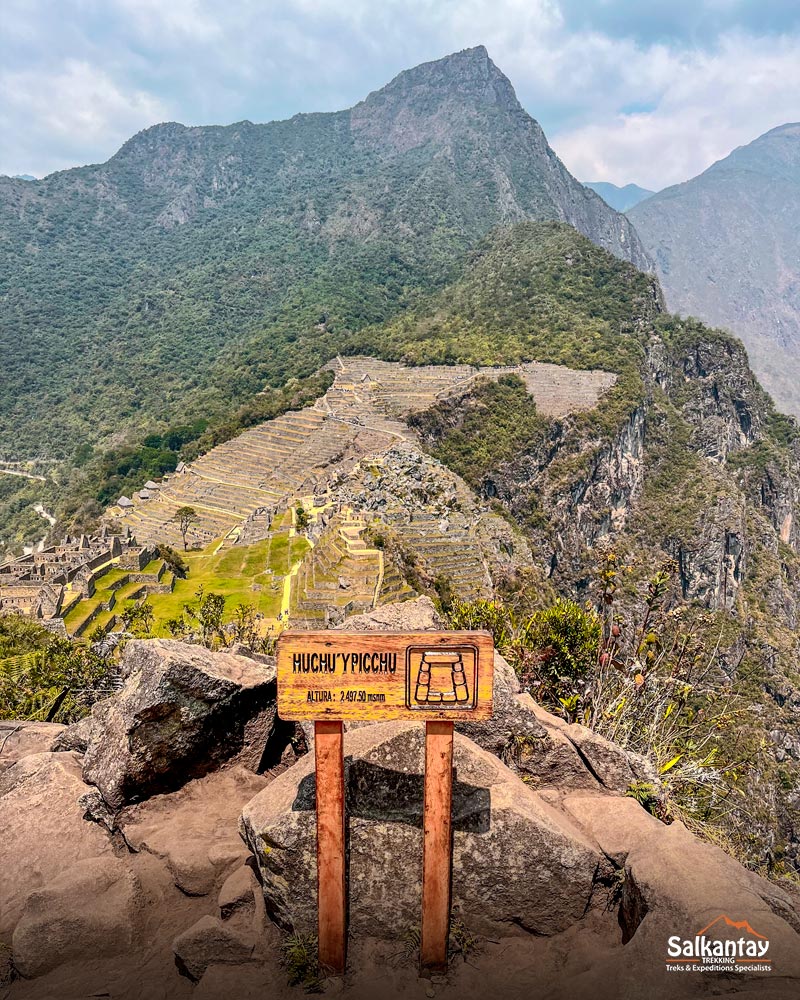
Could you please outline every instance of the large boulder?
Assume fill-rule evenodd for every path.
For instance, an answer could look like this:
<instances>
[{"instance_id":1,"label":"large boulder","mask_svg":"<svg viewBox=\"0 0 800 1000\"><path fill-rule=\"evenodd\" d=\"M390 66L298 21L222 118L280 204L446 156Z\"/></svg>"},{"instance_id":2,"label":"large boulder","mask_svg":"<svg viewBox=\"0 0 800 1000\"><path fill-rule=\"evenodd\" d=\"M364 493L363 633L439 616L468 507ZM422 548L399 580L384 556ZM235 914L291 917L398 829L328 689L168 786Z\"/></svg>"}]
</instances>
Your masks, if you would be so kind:
<instances>
[{"instance_id":1,"label":"large boulder","mask_svg":"<svg viewBox=\"0 0 800 1000\"><path fill-rule=\"evenodd\" d=\"M513 669L499 653L495 652L493 676L493 714L490 719L477 722L457 723L456 729L485 749L499 757L514 768L521 755L523 749L539 744L547 738L547 732L530 707L529 696L522 694L518 677Z\"/></svg>"},{"instance_id":2,"label":"large boulder","mask_svg":"<svg viewBox=\"0 0 800 1000\"><path fill-rule=\"evenodd\" d=\"M747 870L720 849L697 839L679 821L666 826L641 809L632 798L574 792L563 800L563 808L619 868L617 903L624 948L599 956L595 967L552 990L551 997L592 995L599 1000L636 1000L644 995L658 1000L716 992L726 979L737 996L787 997L800 996L800 915L795 902L783 889ZM691 940L707 926L709 939L746 938L770 941L767 956L773 964L772 973L738 971L732 979L717 972L666 971L668 938Z\"/></svg>"},{"instance_id":3,"label":"large boulder","mask_svg":"<svg viewBox=\"0 0 800 1000\"><path fill-rule=\"evenodd\" d=\"M0 774L18 760L27 755L49 751L53 743L66 729L64 725L52 723L16 720L0 720Z\"/></svg>"},{"instance_id":4,"label":"large boulder","mask_svg":"<svg viewBox=\"0 0 800 1000\"><path fill-rule=\"evenodd\" d=\"M579 830L570 818L554 809L494 757L463 736L455 736L453 806L453 903L475 929L490 935L519 933L520 928L539 935L552 935L579 921L592 904L598 880L610 866L603 855ZM350 933L397 939L420 922L424 751L424 727L413 723L384 723L349 732L345 738L346 802L348 821L350 916ZM315 780L312 760L305 758L277 778L244 808L240 828L260 867L267 909L281 926L312 934L316 926Z\"/></svg>"},{"instance_id":5,"label":"large boulder","mask_svg":"<svg viewBox=\"0 0 800 1000\"><path fill-rule=\"evenodd\" d=\"M275 725L275 668L225 651L213 653L202 647L169 640L134 640L126 646L122 666L125 683L122 691L94 706L83 771L85 780L97 787L108 806L115 809L160 792L169 792L233 759L258 771Z\"/></svg>"},{"instance_id":6,"label":"large boulder","mask_svg":"<svg viewBox=\"0 0 800 1000\"><path fill-rule=\"evenodd\" d=\"M255 938L252 934L243 933L236 928L210 915L205 915L173 941L173 948L177 963L181 971L194 981L199 980L210 965L229 964L237 965L248 961L253 955L256 943Z\"/></svg>"},{"instance_id":7,"label":"large boulder","mask_svg":"<svg viewBox=\"0 0 800 1000\"><path fill-rule=\"evenodd\" d=\"M8 941L29 895L44 887L77 862L93 858L113 855L112 844L107 832L99 826L84 819L84 809L80 801L87 788L82 780L80 758L73 752L53 753L46 752L24 756L0 775L0 934L0 940Z\"/></svg>"},{"instance_id":8,"label":"large boulder","mask_svg":"<svg viewBox=\"0 0 800 1000\"><path fill-rule=\"evenodd\" d=\"M540 723L543 739L537 740L513 739L512 765L535 787L603 789L623 794L636 782L647 782L657 793L662 783L654 766L642 756L628 751L579 724L570 724L546 711L524 692L516 697L517 709Z\"/></svg>"},{"instance_id":9,"label":"large boulder","mask_svg":"<svg viewBox=\"0 0 800 1000\"><path fill-rule=\"evenodd\" d=\"M334 626L334 630L358 631L435 631L448 628L446 623L429 597L422 596L417 598L395 603L383 605L368 612L350 616L342 623Z\"/></svg>"},{"instance_id":10,"label":"large boulder","mask_svg":"<svg viewBox=\"0 0 800 1000\"><path fill-rule=\"evenodd\" d=\"M124 954L130 951L135 939L141 902L141 890L136 878L121 860L106 856L79 861L27 897L22 915L14 931L12 945L14 966L21 976L27 978L37 977L67 962Z\"/></svg>"}]
</instances>

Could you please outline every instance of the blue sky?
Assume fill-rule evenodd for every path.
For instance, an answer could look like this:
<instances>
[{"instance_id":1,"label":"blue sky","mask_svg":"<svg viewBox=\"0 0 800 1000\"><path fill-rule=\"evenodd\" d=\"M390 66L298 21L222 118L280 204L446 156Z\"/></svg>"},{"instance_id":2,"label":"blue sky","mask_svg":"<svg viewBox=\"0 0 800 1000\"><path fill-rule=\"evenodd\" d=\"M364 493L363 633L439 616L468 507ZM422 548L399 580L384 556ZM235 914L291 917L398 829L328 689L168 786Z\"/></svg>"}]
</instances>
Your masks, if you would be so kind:
<instances>
[{"instance_id":1,"label":"blue sky","mask_svg":"<svg viewBox=\"0 0 800 1000\"><path fill-rule=\"evenodd\" d=\"M497 65L509 76L524 107L541 122L553 146L578 178L658 188L691 177L730 151L780 123L800 120L800 3L794 0L487 0L296 0L279 4L268 0L3 0L0 21L0 173L43 173L109 158L129 135L158 121L175 120L190 124L266 121L304 111L336 110L353 104L405 68L472 45L485 44Z\"/></svg>"}]
</instances>

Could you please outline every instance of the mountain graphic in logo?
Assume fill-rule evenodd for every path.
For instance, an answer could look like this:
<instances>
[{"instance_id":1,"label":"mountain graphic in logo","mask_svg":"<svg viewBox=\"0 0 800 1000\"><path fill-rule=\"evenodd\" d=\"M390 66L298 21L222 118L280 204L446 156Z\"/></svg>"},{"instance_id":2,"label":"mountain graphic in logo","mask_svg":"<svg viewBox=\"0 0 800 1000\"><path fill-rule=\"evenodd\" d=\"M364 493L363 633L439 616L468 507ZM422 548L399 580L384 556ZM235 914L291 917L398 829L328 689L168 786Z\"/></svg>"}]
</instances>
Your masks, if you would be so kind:
<instances>
[{"instance_id":1,"label":"mountain graphic in logo","mask_svg":"<svg viewBox=\"0 0 800 1000\"><path fill-rule=\"evenodd\" d=\"M705 927L697 932L697 937L701 937L708 933L710 930L721 922L723 922L723 928L730 928L739 931L744 931L753 936L767 941L767 937L754 930L747 920L735 921L725 914L721 914Z\"/></svg>"}]
</instances>

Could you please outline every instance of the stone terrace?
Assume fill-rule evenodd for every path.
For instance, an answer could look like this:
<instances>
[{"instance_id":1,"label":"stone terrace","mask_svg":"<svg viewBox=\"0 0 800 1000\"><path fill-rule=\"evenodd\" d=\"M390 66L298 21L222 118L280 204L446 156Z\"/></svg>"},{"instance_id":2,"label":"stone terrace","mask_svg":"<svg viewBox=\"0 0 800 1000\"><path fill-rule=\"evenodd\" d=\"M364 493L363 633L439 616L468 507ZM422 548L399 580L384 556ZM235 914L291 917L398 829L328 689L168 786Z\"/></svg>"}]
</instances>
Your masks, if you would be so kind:
<instances>
[{"instance_id":1,"label":"stone terrace","mask_svg":"<svg viewBox=\"0 0 800 1000\"><path fill-rule=\"evenodd\" d=\"M108 516L122 528L129 527L142 542L182 546L182 536L173 516L181 506L193 506L200 519L187 532L191 547L203 547L218 538L234 544L242 524L258 512L267 524L270 516L301 495L324 491L330 482L352 470L362 458L382 454L399 442L414 442L413 432L401 421L407 414L433 406L438 399L467 391L479 375L495 378L512 371L524 378L541 412L552 417L593 406L617 378L609 373L576 371L557 365L532 363L513 368L475 368L467 365L410 367L367 357L338 357L327 366L336 374L333 386L313 406L285 414L246 431L141 493L134 493L132 506L111 508Z\"/></svg>"},{"instance_id":2,"label":"stone terrace","mask_svg":"<svg viewBox=\"0 0 800 1000\"><path fill-rule=\"evenodd\" d=\"M557 417L595 407L602 395L616 383L617 376L610 372L577 370L555 364L532 362L517 366L478 368L466 365L409 367L398 363L358 356L337 358L326 367L336 373L335 387L345 388L376 409L397 418L428 408L444 397L468 391L478 377L498 378L506 374L515 374L523 379L539 410L545 416Z\"/></svg>"},{"instance_id":3,"label":"stone terrace","mask_svg":"<svg viewBox=\"0 0 800 1000\"><path fill-rule=\"evenodd\" d=\"M391 443L393 431L365 428L363 408L349 400L334 413L327 399L325 404L288 413L258 426L215 448L179 473L167 477L153 499L136 501L133 510L117 513L123 524L129 524L139 538L181 546L182 540L178 526L172 519L180 506L193 506L200 519L188 532L189 544L203 546L216 538L231 534L237 526L258 510L284 507L291 497L310 492L324 484L329 470L350 455L354 461L367 450L384 448Z\"/></svg>"}]
</instances>

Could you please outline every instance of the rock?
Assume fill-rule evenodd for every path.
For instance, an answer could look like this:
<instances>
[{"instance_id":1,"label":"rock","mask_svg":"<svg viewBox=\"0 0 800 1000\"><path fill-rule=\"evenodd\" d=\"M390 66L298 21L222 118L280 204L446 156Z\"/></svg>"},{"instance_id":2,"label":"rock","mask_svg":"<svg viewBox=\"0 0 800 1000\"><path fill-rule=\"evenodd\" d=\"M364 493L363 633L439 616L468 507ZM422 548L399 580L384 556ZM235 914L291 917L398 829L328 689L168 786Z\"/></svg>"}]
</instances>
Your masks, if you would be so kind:
<instances>
[{"instance_id":1,"label":"rock","mask_svg":"<svg viewBox=\"0 0 800 1000\"><path fill-rule=\"evenodd\" d=\"M459 734L455 742L453 901L474 929L492 935L518 933L519 927L540 935L555 934L580 918L591 904L597 875L609 866L601 853L580 833L571 818L558 813L493 756ZM419 924L424 736L424 728L413 723L383 723L350 732L344 736L349 842L350 933L398 939L405 929ZM240 828L259 864L267 910L282 927L313 934L316 927L315 785L312 760L303 759L276 779L244 808Z\"/></svg>"},{"instance_id":2,"label":"rock","mask_svg":"<svg viewBox=\"0 0 800 1000\"><path fill-rule=\"evenodd\" d=\"M624 794L633 782L642 781L650 783L656 791L661 787L661 781L654 767L643 757L626 751L583 726L568 723L549 713L525 693L515 697L519 711L530 714L540 724L542 739L518 738L510 743L511 751L503 758L537 787L582 788L602 788Z\"/></svg>"},{"instance_id":3,"label":"rock","mask_svg":"<svg viewBox=\"0 0 800 1000\"><path fill-rule=\"evenodd\" d=\"M210 965L195 988L192 1000L264 1000L277 1000L284 997L303 995L300 991L290 991L287 986L285 973L273 963L260 963L253 961L243 967L219 964Z\"/></svg>"},{"instance_id":4,"label":"rock","mask_svg":"<svg viewBox=\"0 0 800 1000\"><path fill-rule=\"evenodd\" d=\"M562 732L571 742L590 771L604 788L624 794L635 781L647 781L656 789L660 788L661 782L655 767L643 757L625 750L594 732L578 724L565 724Z\"/></svg>"},{"instance_id":5,"label":"rock","mask_svg":"<svg viewBox=\"0 0 800 1000\"><path fill-rule=\"evenodd\" d=\"M256 893L260 891L260 886L252 868L248 865L243 865L231 874L223 884L218 897L218 904L221 918L225 920L234 914L244 911L255 911L255 903Z\"/></svg>"},{"instance_id":6,"label":"rock","mask_svg":"<svg viewBox=\"0 0 800 1000\"><path fill-rule=\"evenodd\" d=\"M85 754L91 733L92 725L91 715L87 715L77 722L65 728L56 737L49 749L53 751L66 751L73 750Z\"/></svg>"},{"instance_id":7,"label":"rock","mask_svg":"<svg viewBox=\"0 0 800 1000\"><path fill-rule=\"evenodd\" d=\"M137 881L123 862L112 857L100 857L78 862L50 881L47 886L31 893L26 900L23 913L14 931L12 943L14 965L18 973L25 978L37 977L66 962L127 953L134 943L140 890Z\"/></svg>"},{"instance_id":8,"label":"rock","mask_svg":"<svg viewBox=\"0 0 800 1000\"><path fill-rule=\"evenodd\" d=\"M233 759L240 759L253 769L258 769L274 723L276 686L274 670L250 659L169 640L133 640L125 648L122 667L126 680L120 693L95 705L83 773L86 781L97 786L108 805L114 809L158 793L173 790Z\"/></svg>"},{"instance_id":9,"label":"rock","mask_svg":"<svg viewBox=\"0 0 800 1000\"><path fill-rule=\"evenodd\" d=\"M213 892L226 877L246 860L248 853L237 832L237 822L243 803L263 789L267 780L239 767L231 767L189 783L177 792L155 796L142 803L127 807L117 814L116 823L130 848L136 851L146 851L165 861L177 887L188 896L203 896Z\"/></svg>"},{"instance_id":10,"label":"rock","mask_svg":"<svg viewBox=\"0 0 800 1000\"><path fill-rule=\"evenodd\" d=\"M774 985L777 996L795 996L800 978L800 915L791 897L777 886L746 870L721 850L692 836L680 821L667 826L654 819L632 799L577 792L564 800L564 806L582 828L625 873L621 885L620 918L625 946L618 954L605 957L598 966L564 987L578 995L591 987L594 996L636 1000L644 994L655 999L697 994L719 983L719 974L685 976L664 971L667 937L691 938L723 914L735 921L746 920L755 931L769 939L769 954L776 967L771 977L737 973L737 994ZM686 980L695 979L694 987L686 988Z\"/></svg>"},{"instance_id":11,"label":"rock","mask_svg":"<svg viewBox=\"0 0 800 1000\"><path fill-rule=\"evenodd\" d=\"M210 965L223 964L237 964L248 961L253 955L255 942L252 938L211 916L204 916L174 940L173 949L179 969L195 981L199 980Z\"/></svg>"},{"instance_id":12,"label":"rock","mask_svg":"<svg viewBox=\"0 0 800 1000\"><path fill-rule=\"evenodd\" d=\"M513 766L521 748L539 740L546 739L547 733L531 708L527 696L521 696L519 681L513 669L499 653L495 652L493 682L493 717L484 722L457 723L457 730L487 750Z\"/></svg>"},{"instance_id":13,"label":"rock","mask_svg":"<svg viewBox=\"0 0 800 1000\"><path fill-rule=\"evenodd\" d=\"M337 630L378 631L433 631L446 628L446 624L438 613L430 598L423 596L412 600L381 606L367 613L350 616L340 625L336 626Z\"/></svg>"},{"instance_id":14,"label":"rock","mask_svg":"<svg viewBox=\"0 0 800 1000\"><path fill-rule=\"evenodd\" d=\"M2 832L0 839L0 939L8 940L29 894L38 890L80 861L112 854L111 841L106 831L84 819L79 799L87 790L82 780L80 759L74 752L42 753L25 756L0 775L0 812Z\"/></svg>"},{"instance_id":15,"label":"rock","mask_svg":"<svg viewBox=\"0 0 800 1000\"><path fill-rule=\"evenodd\" d=\"M0 943L0 999L5 1000L8 995L7 991L11 984L14 974L11 951Z\"/></svg>"},{"instance_id":16,"label":"rock","mask_svg":"<svg viewBox=\"0 0 800 1000\"><path fill-rule=\"evenodd\" d=\"M32 722L20 720L0 721L0 774L21 758L28 755L49 751L53 740L63 733L66 727L55 723Z\"/></svg>"},{"instance_id":17,"label":"rock","mask_svg":"<svg viewBox=\"0 0 800 1000\"><path fill-rule=\"evenodd\" d=\"M107 805L98 790L89 786L87 791L77 800L83 811L84 819L97 823L106 828L111 834L116 830L115 813Z\"/></svg>"}]
</instances>

